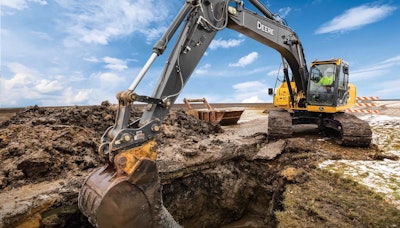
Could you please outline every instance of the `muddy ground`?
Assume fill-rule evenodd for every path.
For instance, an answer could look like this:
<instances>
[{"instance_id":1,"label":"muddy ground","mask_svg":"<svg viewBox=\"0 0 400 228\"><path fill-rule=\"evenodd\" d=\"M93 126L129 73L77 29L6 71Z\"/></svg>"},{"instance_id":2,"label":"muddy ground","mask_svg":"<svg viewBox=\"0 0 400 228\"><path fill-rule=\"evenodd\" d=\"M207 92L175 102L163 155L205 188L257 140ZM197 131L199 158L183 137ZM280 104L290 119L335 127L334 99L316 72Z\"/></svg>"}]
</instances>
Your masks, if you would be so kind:
<instances>
[{"instance_id":1,"label":"muddy ground","mask_svg":"<svg viewBox=\"0 0 400 228\"><path fill-rule=\"evenodd\" d=\"M397 160L398 156L387 156L375 144L367 148L351 148L338 146L334 141L317 132L315 126L300 126L296 128L294 138L274 141L266 139L267 114L263 108L247 107L239 123L232 126L215 126L186 115L183 110L174 110L165 121L162 132L157 138L159 145L157 160L163 189L162 195L165 206L179 223L186 227L378 227L398 227L400 223L400 211L385 199L384 195L376 193L352 180L318 168L320 163L326 160L379 160L386 159ZM11 118L0 123L0 227L92 227L77 208L77 196L82 183L93 169L104 164L96 152L102 133L114 123L115 107L104 101L101 106L53 108L29 107ZM134 110L132 119L140 115L140 110Z\"/></svg>"}]
</instances>

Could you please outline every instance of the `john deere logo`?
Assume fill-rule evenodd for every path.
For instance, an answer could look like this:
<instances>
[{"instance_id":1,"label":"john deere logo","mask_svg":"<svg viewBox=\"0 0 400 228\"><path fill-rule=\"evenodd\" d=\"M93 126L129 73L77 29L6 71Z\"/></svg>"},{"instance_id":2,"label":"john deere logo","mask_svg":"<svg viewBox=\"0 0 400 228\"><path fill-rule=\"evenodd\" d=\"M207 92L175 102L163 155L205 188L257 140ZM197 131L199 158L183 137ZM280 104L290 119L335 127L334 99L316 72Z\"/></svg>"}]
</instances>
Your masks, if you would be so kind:
<instances>
[{"instance_id":1,"label":"john deere logo","mask_svg":"<svg viewBox=\"0 0 400 228\"><path fill-rule=\"evenodd\" d=\"M271 35L274 35L274 30L271 28L263 24L259 21L257 21L257 29L261 30L262 31Z\"/></svg>"}]
</instances>

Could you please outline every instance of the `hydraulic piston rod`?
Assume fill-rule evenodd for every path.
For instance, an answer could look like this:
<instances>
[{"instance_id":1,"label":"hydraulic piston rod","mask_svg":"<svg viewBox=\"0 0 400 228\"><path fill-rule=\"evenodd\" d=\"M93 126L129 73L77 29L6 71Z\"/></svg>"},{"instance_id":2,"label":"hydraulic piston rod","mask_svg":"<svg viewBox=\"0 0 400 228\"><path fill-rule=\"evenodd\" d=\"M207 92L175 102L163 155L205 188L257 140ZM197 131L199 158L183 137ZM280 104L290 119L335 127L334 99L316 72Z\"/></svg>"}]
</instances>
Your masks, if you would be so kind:
<instances>
[{"instance_id":1,"label":"hydraulic piston rod","mask_svg":"<svg viewBox=\"0 0 400 228\"><path fill-rule=\"evenodd\" d=\"M160 40L154 45L152 54L133 82L130 86L128 90L134 91L150 67L153 62L154 62L156 57L164 52L165 49L167 44L175 33L179 26L187 15L190 9L191 5L189 1L184 4L184 5L174 20L171 25Z\"/></svg>"},{"instance_id":2,"label":"hydraulic piston rod","mask_svg":"<svg viewBox=\"0 0 400 228\"><path fill-rule=\"evenodd\" d=\"M154 53L154 51L146 63L137 76L134 81L130 86L128 90L132 90L131 91L135 90L138 85L143 78L146 73L157 56L157 53Z\"/></svg>"}]
</instances>

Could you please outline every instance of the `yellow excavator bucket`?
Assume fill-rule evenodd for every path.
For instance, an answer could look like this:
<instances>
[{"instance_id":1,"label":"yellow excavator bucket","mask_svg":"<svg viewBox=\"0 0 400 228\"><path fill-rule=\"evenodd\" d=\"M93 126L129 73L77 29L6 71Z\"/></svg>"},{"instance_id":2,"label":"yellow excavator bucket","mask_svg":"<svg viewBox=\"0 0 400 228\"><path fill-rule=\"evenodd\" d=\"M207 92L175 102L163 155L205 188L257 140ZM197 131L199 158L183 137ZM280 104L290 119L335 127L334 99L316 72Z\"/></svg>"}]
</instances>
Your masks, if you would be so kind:
<instances>
[{"instance_id":1,"label":"yellow excavator bucket","mask_svg":"<svg viewBox=\"0 0 400 228\"><path fill-rule=\"evenodd\" d=\"M157 227L161 224L171 227L175 227L179 226L162 204L161 189L160 181L158 175L158 170L155 162L156 154L155 150L156 144L153 140L144 145L121 152L114 158L115 167L110 164L95 170L87 179L81 189L78 200L78 204L80 209L93 225L97 227Z\"/></svg>"}]
</instances>

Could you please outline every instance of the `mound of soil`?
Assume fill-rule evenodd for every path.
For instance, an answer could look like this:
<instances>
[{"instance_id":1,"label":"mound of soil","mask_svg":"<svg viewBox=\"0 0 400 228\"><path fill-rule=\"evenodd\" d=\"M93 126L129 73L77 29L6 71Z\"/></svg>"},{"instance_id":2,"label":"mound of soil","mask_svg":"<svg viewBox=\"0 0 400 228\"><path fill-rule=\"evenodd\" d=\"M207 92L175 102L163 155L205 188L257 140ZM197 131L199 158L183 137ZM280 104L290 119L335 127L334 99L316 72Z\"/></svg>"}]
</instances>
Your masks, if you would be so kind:
<instances>
[{"instance_id":1,"label":"mound of soil","mask_svg":"<svg viewBox=\"0 0 400 228\"><path fill-rule=\"evenodd\" d=\"M8 189L18 187L26 184L57 179L71 175L81 176L82 171L96 167L103 163L96 152L102 135L106 129L114 124L116 106L111 106L108 102L104 102L99 106L84 107L42 108L37 106L29 107L8 120L0 124L1 133L0 138L0 161L2 165L0 169L0 189ZM165 144L174 139L187 141L190 137L199 139L213 133L224 132L219 125L212 125L189 116L181 109L170 114L164 122L163 131L156 138L161 144ZM141 111L133 108L132 119L140 117Z\"/></svg>"},{"instance_id":2,"label":"mound of soil","mask_svg":"<svg viewBox=\"0 0 400 228\"><path fill-rule=\"evenodd\" d=\"M75 175L80 175L82 171L99 166L101 162L95 151L97 150L99 139L104 129L113 124L113 110L106 104L89 108L72 107L56 109L51 109L41 108L37 106L30 107L0 125L1 132L0 139L0 161L3 164L0 169L0 188L5 190L17 187L31 183L36 183L65 177L70 174Z\"/></svg>"}]
</instances>

